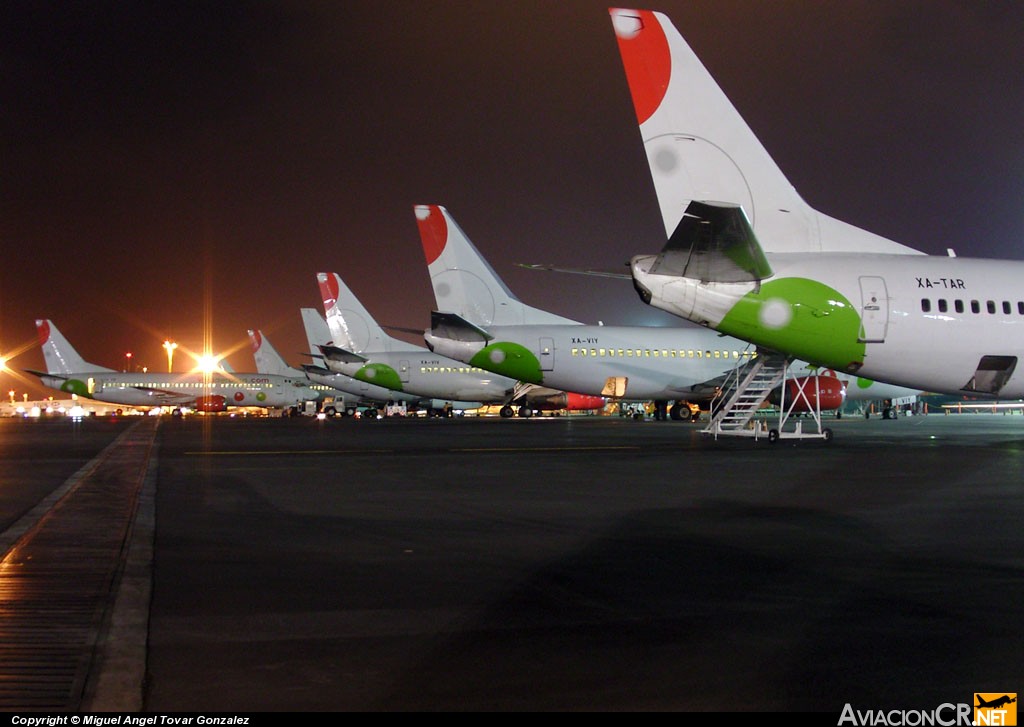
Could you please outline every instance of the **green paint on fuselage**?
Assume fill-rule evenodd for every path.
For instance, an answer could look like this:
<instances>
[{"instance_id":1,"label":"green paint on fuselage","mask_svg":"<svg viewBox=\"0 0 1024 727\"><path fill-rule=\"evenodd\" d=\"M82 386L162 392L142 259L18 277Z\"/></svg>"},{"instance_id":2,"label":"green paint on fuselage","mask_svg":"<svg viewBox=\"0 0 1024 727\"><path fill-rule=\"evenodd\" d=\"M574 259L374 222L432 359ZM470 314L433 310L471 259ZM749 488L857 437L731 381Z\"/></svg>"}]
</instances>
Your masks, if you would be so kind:
<instances>
[{"instance_id":1,"label":"green paint on fuselage","mask_svg":"<svg viewBox=\"0 0 1024 727\"><path fill-rule=\"evenodd\" d=\"M850 370L851 364L863 364L866 346L860 341L861 319L853 305L839 292L817 281L800 278L784 278L764 283L758 291L752 291L739 300L723 319L717 330L739 338L752 341L762 346L787 353L816 364L842 370Z\"/></svg>"},{"instance_id":2,"label":"green paint on fuselage","mask_svg":"<svg viewBox=\"0 0 1024 727\"><path fill-rule=\"evenodd\" d=\"M856 381L857 387L861 389L866 389L872 386L875 382L872 380L858 377Z\"/></svg>"},{"instance_id":3,"label":"green paint on fuselage","mask_svg":"<svg viewBox=\"0 0 1024 727\"><path fill-rule=\"evenodd\" d=\"M381 386L388 389L396 391L403 391L402 383L398 374L393 368L385 364L377 363L371 363L359 369L353 377L364 382Z\"/></svg>"},{"instance_id":4,"label":"green paint on fuselage","mask_svg":"<svg viewBox=\"0 0 1024 727\"><path fill-rule=\"evenodd\" d=\"M92 395L89 393L87 384L80 380L72 379L68 379L61 384L60 389L61 391L88 398L92 398Z\"/></svg>"},{"instance_id":5,"label":"green paint on fuselage","mask_svg":"<svg viewBox=\"0 0 1024 727\"><path fill-rule=\"evenodd\" d=\"M543 384L543 376L538 358L530 351L520 344L511 342L497 342L487 346L474 355L469 363L474 366L524 382L536 384Z\"/></svg>"}]
</instances>

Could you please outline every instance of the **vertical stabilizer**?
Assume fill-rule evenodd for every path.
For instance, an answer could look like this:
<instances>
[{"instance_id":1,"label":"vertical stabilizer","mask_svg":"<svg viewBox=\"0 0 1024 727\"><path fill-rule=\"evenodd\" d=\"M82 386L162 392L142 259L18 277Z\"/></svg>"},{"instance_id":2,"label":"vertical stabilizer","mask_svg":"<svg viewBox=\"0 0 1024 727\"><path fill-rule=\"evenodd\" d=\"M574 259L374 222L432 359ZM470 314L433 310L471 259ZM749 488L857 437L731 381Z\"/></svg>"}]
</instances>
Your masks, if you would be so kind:
<instances>
[{"instance_id":1,"label":"vertical stabilizer","mask_svg":"<svg viewBox=\"0 0 1024 727\"><path fill-rule=\"evenodd\" d=\"M438 311L456 314L478 326L540 324L570 325L578 322L524 304L509 290L444 207L436 205L415 205L414 210L435 296Z\"/></svg>"},{"instance_id":2,"label":"vertical stabilizer","mask_svg":"<svg viewBox=\"0 0 1024 727\"><path fill-rule=\"evenodd\" d=\"M115 371L111 369L86 362L61 333L53 322L48 320L36 320L37 331L48 373L62 375L73 375L88 372Z\"/></svg>"},{"instance_id":3,"label":"vertical stabilizer","mask_svg":"<svg viewBox=\"0 0 1024 727\"><path fill-rule=\"evenodd\" d=\"M384 352L392 350L392 343L397 341L385 332L345 284L337 273L317 273L317 280L323 301L328 326L335 346L360 354L365 351Z\"/></svg>"},{"instance_id":4,"label":"vertical stabilizer","mask_svg":"<svg viewBox=\"0 0 1024 727\"><path fill-rule=\"evenodd\" d=\"M725 202L743 207L765 252L840 252L915 253L912 249L821 214L804 201L667 16L652 11L614 8L610 12L668 238L673 235L691 201Z\"/></svg>"},{"instance_id":5,"label":"vertical stabilizer","mask_svg":"<svg viewBox=\"0 0 1024 727\"><path fill-rule=\"evenodd\" d=\"M289 366L283 358L261 331L249 329L248 333L252 346L253 354L257 372L263 374L304 377L305 375L302 371Z\"/></svg>"},{"instance_id":6,"label":"vertical stabilizer","mask_svg":"<svg viewBox=\"0 0 1024 727\"><path fill-rule=\"evenodd\" d=\"M313 308L301 308L300 311L309 349L314 358L319 358L320 345L330 345L334 342L323 314Z\"/></svg>"}]
</instances>

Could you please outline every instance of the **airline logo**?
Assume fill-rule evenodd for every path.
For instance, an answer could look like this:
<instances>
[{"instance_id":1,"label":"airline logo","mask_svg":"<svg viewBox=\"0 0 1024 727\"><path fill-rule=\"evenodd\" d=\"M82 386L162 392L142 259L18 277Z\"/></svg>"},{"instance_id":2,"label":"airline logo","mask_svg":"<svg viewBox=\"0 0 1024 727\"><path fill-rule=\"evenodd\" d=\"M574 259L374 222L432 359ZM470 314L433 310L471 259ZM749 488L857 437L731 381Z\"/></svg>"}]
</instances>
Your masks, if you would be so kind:
<instances>
[{"instance_id":1,"label":"airline logo","mask_svg":"<svg viewBox=\"0 0 1024 727\"><path fill-rule=\"evenodd\" d=\"M50 333L50 327L48 321L44 320L37 320L36 322L38 338L40 346L45 346L45 345L49 339Z\"/></svg>"},{"instance_id":2,"label":"airline logo","mask_svg":"<svg viewBox=\"0 0 1024 727\"><path fill-rule=\"evenodd\" d=\"M320 289L325 311L329 313L335 306L339 295L339 289L337 281L334 276L321 273L317 275L318 284Z\"/></svg>"},{"instance_id":3,"label":"airline logo","mask_svg":"<svg viewBox=\"0 0 1024 727\"><path fill-rule=\"evenodd\" d=\"M420 233L422 245L428 266L435 262L444 250L447 243L448 235L447 223L438 205L418 205L414 207L414 211Z\"/></svg>"},{"instance_id":4,"label":"airline logo","mask_svg":"<svg viewBox=\"0 0 1024 727\"><path fill-rule=\"evenodd\" d=\"M973 724L980 726L994 725L1003 726L1017 726L1017 693L974 693L974 717Z\"/></svg>"}]
</instances>

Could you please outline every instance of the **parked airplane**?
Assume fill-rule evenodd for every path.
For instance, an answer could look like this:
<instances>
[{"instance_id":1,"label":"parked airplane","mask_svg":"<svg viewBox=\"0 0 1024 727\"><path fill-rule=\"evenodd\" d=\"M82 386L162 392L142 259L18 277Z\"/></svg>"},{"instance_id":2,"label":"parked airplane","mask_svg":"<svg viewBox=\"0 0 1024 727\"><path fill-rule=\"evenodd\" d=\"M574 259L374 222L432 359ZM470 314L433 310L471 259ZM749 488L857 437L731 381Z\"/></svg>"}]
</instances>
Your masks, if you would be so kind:
<instances>
[{"instance_id":1,"label":"parked airplane","mask_svg":"<svg viewBox=\"0 0 1024 727\"><path fill-rule=\"evenodd\" d=\"M611 9L611 15L669 240L660 254L635 256L630 263L634 284L642 299L651 305L729 335L839 371L933 392L1007 398L1024 397L1024 377L1016 368L1024 349L1023 262L930 256L826 216L803 201L666 16L646 10Z\"/></svg>"},{"instance_id":2,"label":"parked airplane","mask_svg":"<svg viewBox=\"0 0 1024 727\"><path fill-rule=\"evenodd\" d=\"M454 412L480 408L480 402L453 401L423 397L412 393L394 390L335 372L319 364L304 364L303 369L312 381L329 385L345 393L345 400L326 406L325 411L329 414L338 413L349 416L354 415L360 406L367 408L371 417L381 407L390 403L401 404L414 409L424 409L428 415L441 414L449 404ZM332 339L327 323L320 312L311 308L300 309L310 351L312 356L323 363L323 358L318 346L331 344Z\"/></svg>"},{"instance_id":3,"label":"parked airplane","mask_svg":"<svg viewBox=\"0 0 1024 727\"><path fill-rule=\"evenodd\" d=\"M300 379L307 378L309 387L319 394L315 401L320 407L326 402L337 411L339 403L343 410L345 403L343 397L345 391L337 385L347 381L353 388L357 382L341 375L326 371L323 376L290 366L261 331L249 329L248 333L252 347L257 373L288 376Z\"/></svg>"},{"instance_id":4,"label":"parked airplane","mask_svg":"<svg viewBox=\"0 0 1024 727\"><path fill-rule=\"evenodd\" d=\"M433 351L502 374L553 387L632 400L674 400L670 413L672 419L690 418L691 404L705 403L718 393L726 372L749 360L753 349L745 342L698 327L589 326L523 304L507 287L443 206L417 205L415 213L438 308L432 317L432 328L424 333L427 344ZM906 389L871 383L867 387L831 373L822 377L816 398L824 409L840 408L848 394L857 399L888 399L915 393ZM818 374L801 362L793 366L794 377L809 377Z\"/></svg>"},{"instance_id":5,"label":"parked airplane","mask_svg":"<svg viewBox=\"0 0 1024 727\"><path fill-rule=\"evenodd\" d=\"M38 377L48 387L90 399L129 406L166 406L187 407L206 412L220 412L232 407L288 408L316 398L318 393L310 388L305 377L277 376L268 374L236 373L219 370L209 373L166 373L120 372L85 361L50 320L37 320L36 325L47 368L47 372L27 371Z\"/></svg>"},{"instance_id":6,"label":"parked airplane","mask_svg":"<svg viewBox=\"0 0 1024 727\"><path fill-rule=\"evenodd\" d=\"M502 417L514 414L513 406L518 406L520 416L530 416L535 409L557 409L588 410L604 408L603 398L568 393L517 381L435 353L392 337L381 328L336 273L318 273L317 277L332 338L332 344L319 346L327 367L334 371L397 391L405 391L429 398L470 401L502 405Z\"/></svg>"}]
</instances>

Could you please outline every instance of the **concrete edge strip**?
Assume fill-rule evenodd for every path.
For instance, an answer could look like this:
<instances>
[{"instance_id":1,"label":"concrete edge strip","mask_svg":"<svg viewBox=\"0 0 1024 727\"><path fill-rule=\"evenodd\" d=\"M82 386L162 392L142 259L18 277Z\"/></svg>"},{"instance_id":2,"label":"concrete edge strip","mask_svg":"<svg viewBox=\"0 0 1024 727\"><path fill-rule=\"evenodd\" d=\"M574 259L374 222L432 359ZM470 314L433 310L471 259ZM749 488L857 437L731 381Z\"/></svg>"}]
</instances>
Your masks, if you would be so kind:
<instances>
[{"instance_id":1,"label":"concrete edge strip","mask_svg":"<svg viewBox=\"0 0 1024 727\"><path fill-rule=\"evenodd\" d=\"M125 561L117 582L115 600L104 631L98 640L98 674L91 675L89 679L93 686L87 692L83 709L94 712L142 712L144 702L155 533L155 501L158 464L158 447L155 443L151 448L129 535Z\"/></svg>"},{"instance_id":2,"label":"concrete edge strip","mask_svg":"<svg viewBox=\"0 0 1024 727\"><path fill-rule=\"evenodd\" d=\"M39 524L40 520L62 499L75 490L83 480L96 470L113 449L117 447L144 422L139 421L128 428L91 460L84 465L61 485L44 498L8 528L0 534L0 560L6 557L19 541L23 537Z\"/></svg>"}]
</instances>

